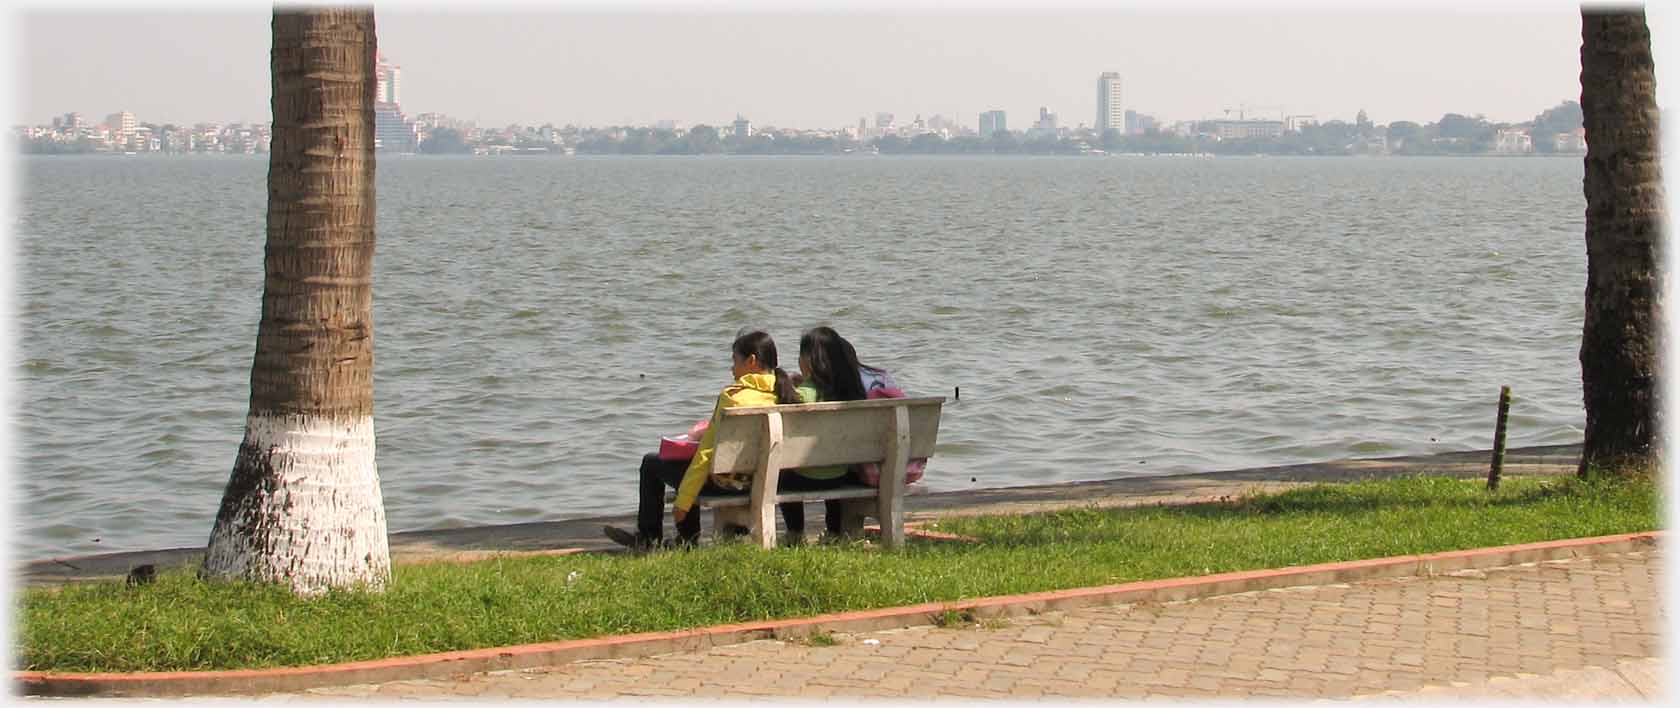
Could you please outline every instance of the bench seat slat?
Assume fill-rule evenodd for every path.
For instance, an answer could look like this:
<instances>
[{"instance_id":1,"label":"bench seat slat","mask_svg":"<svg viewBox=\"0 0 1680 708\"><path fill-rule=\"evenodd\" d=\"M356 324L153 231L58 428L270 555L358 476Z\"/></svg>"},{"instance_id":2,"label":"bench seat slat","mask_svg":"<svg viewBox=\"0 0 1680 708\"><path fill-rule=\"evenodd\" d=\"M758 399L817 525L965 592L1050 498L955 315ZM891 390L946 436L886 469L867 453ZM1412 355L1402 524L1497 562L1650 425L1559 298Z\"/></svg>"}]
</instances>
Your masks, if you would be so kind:
<instances>
[{"instance_id":1,"label":"bench seat slat","mask_svg":"<svg viewBox=\"0 0 1680 708\"><path fill-rule=\"evenodd\" d=\"M937 432L941 412L940 399L932 398L924 405L905 404L908 399L886 399L810 404L802 407L824 407L819 410L793 411L803 406L774 406L728 409L725 416L714 424L716 444L713 460L713 473L754 472L757 468L764 440L764 413L781 411L782 434L780 463L783 468L813 467L885 461L889 427L898 411L908 411L910 458L933 457L937 443ZM750 411L754 414L733 415L734 411Z\"/></svg>"},{"instance_id":2,"label":"bench seat slat","mask_svg":"<svg viewBox=\"0 0 1680 708\"><path fill-rule=\"evenodd\" d=\"M727 417L762 415L772 412L786 414L791 413L880 408L903 406L911 407L940 406L946 401L945 397L918 397L916 398L882 398L854 401L835 401L799 404L783 404L768 406L756 406L725 409L722 414Z\"/></svg>"},{"instance_id":3,"label":"bench seat slat","mask_svg":"<svg viewBox=\"0 0 1680 708\"><path fill-rule=\"evenodd\" d=\"M776 495L774 503L853 499L871 499L877 496L878 488L861 485L852 485L834 489L802 492L784 492ZM702 495L696 498L696 506L704 508L717 508L747 506L751 497L745 493L740 495ZM925 486L914 484L906 487L905 494L910 495L925 493ZM667 502L674 500L674 494L667 494Z\"/></svg>"}]
</instances>

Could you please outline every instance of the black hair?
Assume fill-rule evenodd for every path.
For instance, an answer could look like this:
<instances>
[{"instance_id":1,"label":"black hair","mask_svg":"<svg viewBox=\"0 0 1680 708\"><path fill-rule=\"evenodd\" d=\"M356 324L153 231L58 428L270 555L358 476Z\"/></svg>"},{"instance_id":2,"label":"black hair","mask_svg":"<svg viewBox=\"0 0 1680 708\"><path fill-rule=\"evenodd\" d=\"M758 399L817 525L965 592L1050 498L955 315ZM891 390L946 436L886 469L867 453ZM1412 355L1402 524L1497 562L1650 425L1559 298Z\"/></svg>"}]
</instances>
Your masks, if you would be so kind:
<instances>
[{"instance_id":1,"label":"black hair","mask_svg":"<svg viewBox=\"0 0 1680 708\"><path fill-rule=\"evenodd\" d=\"M794 404L802 402L796 389L787 373L777 365L777 352L775 344L770 335L761 331L751 331L736 337L731 348L734 355L742 359L754 356L762 368L772 371L775 377L775 395L779 404Z\"/></svg>"},{"instance_id":2,"label":"black hair","mask_svg":"<svg viewBox=\"0 0 1680 708\"><path fill-rule=\"evenodd\" d=\"M886 370L877 367L861 363L857 356L853 345L848 341L842 339L847 354L856 365L860 371L867 371L878 376L886 374Z\"/></svg>"},{"instance_id":3,"label":"black hair","mask_svg":"<svg viewBox=\"0 0 1680 708\"><path fill-rule=\"evenodd\" d=\"M865 400L867 396L859 371L860 367L853 346L833 329L825 325L808 329L802 336L800 342L800 356L809 363L811 381L825 401Z\"/></svg>"}]
</instances>

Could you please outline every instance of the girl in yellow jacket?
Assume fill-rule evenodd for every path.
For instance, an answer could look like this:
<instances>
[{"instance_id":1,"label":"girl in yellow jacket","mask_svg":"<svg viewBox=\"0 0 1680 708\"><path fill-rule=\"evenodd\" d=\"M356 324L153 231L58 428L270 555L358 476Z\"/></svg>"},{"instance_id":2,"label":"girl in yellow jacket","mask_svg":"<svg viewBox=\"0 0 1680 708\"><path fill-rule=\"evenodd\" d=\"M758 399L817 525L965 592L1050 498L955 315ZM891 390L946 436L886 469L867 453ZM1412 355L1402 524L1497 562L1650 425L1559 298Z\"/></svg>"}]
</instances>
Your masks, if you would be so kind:
<instances>
[{"instance_id":1,"label":"girl in yellow jacket","mask_svg":"<svg viewBox=\"0 0 1680 708\"><path fill-rule=\"evenodd\" d=\"M637 528L634 533L611 525L604 528L606 535L615 542L637 549L646 549L663 545L664 496L667 486L678 489L673 506L678 542L695 544L700 531L699 516L692 507L699 494L744 494L751 480L711 475L717 425L723 409L801 402L798 392L786 373L778 367L775 343L767 333L755 331L737 337L732 344L732 372L735 382L720 393L708 427L692 460L675 462L660 460L657 454L645 455L640 468Z\"/></svg>"}]
</instances>

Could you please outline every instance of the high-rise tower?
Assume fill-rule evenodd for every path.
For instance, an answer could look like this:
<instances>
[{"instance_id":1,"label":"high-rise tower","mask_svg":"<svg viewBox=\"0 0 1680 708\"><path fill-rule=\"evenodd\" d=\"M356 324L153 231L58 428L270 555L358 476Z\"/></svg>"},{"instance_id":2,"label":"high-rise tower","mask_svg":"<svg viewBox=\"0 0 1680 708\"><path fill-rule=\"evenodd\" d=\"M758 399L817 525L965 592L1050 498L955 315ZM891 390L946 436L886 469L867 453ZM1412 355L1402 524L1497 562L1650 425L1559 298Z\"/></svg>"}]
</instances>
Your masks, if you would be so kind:
<instances>
[{"instance_id":1,"label":"high-rise tower","mask_svg":"<svg viewBox=\"0 0 1680 708\"><path fill-rule=\"evenodd\" d=\"M1099 134L1110 127L1123 133L1126 129L1120 75L1115 72L1104 72L1099 77L1097 89L1097 114L1095 126Z\"/></svg>"},{"instance_id":2,"label":"high-rise tower","mask_svg":"<svg viewBox=\"0 0 1680 708\"><path fill-rule=\"evenodd\" d=\"M375 149L381 152L412 153L418 149L420 130L416 124L406 119L400 108L400 67L387 62L382 54L376 54L375 139Z\"/></svg>"},{"instance_id":3,"label":"high-rise tower","mask_svg":"<svg viewBox=\"0 0 1680 708\"><path fill-rule=\"evenodd\" d=\"M400 104L400 66L388 63L382 54L376 54L376 71L377 83L375 103Z\"/></svg>"}]
</instances>

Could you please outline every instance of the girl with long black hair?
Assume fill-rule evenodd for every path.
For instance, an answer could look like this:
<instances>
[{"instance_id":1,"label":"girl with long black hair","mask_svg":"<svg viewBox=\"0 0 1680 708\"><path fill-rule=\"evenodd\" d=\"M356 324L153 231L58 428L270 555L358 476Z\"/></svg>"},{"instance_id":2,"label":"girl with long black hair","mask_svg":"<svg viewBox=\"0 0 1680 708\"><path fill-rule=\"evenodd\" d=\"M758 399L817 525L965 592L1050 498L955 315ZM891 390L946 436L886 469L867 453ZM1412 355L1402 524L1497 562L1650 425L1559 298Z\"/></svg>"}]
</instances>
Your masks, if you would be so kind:
<instances>
[{"instance_id":1,"label":"girl with long black hair","mask_svg":"<svg viewBox=\"0 0 1680 708\"><path fill-rule=\"evenodd\" d=\"M799 361L800 381L797 390L803 402L842 401L863 400L868 397L860 373L861 368L852 345L830 327L818 326L808 330L801 336ZM848 465L826 467L802 468L794 471L804 483L818 489L831 489L853 483ZM779 506L789 532L790 539L797 543L803 537L804 521L804 504L797 502L787 502ZM841 502L825 500L825 525L827 533L833 537L841 536Z\"/></svg>"},{"instance_id":2,"label":"girl with long black hair","mask_svg":"<svg viewBox=\"0 0 1680 708\"><path fill-rule=\"evenodd\" d=\"M715 450L715 431L723 410L729 408L802 402L787 372L778 367L776 347L770 335L759 330L739 335L731 345L733 383L720 393L712 414L711 421L692 459L687 461L665 461L654 452L644 456L639 471L639 498L636 530L632 532L613 526L604 527L604 532L613 541L639 550L663 546L664 495L668 486L678 491L673 507L678 542L691 545L697 542L700 529L699 516L692 508L699 494L716 495L746 493L750 480L712 474L712 462ZM799 483L785 470L778 482L783 489L799 490Z\"/></svg>"}]
</instances>

